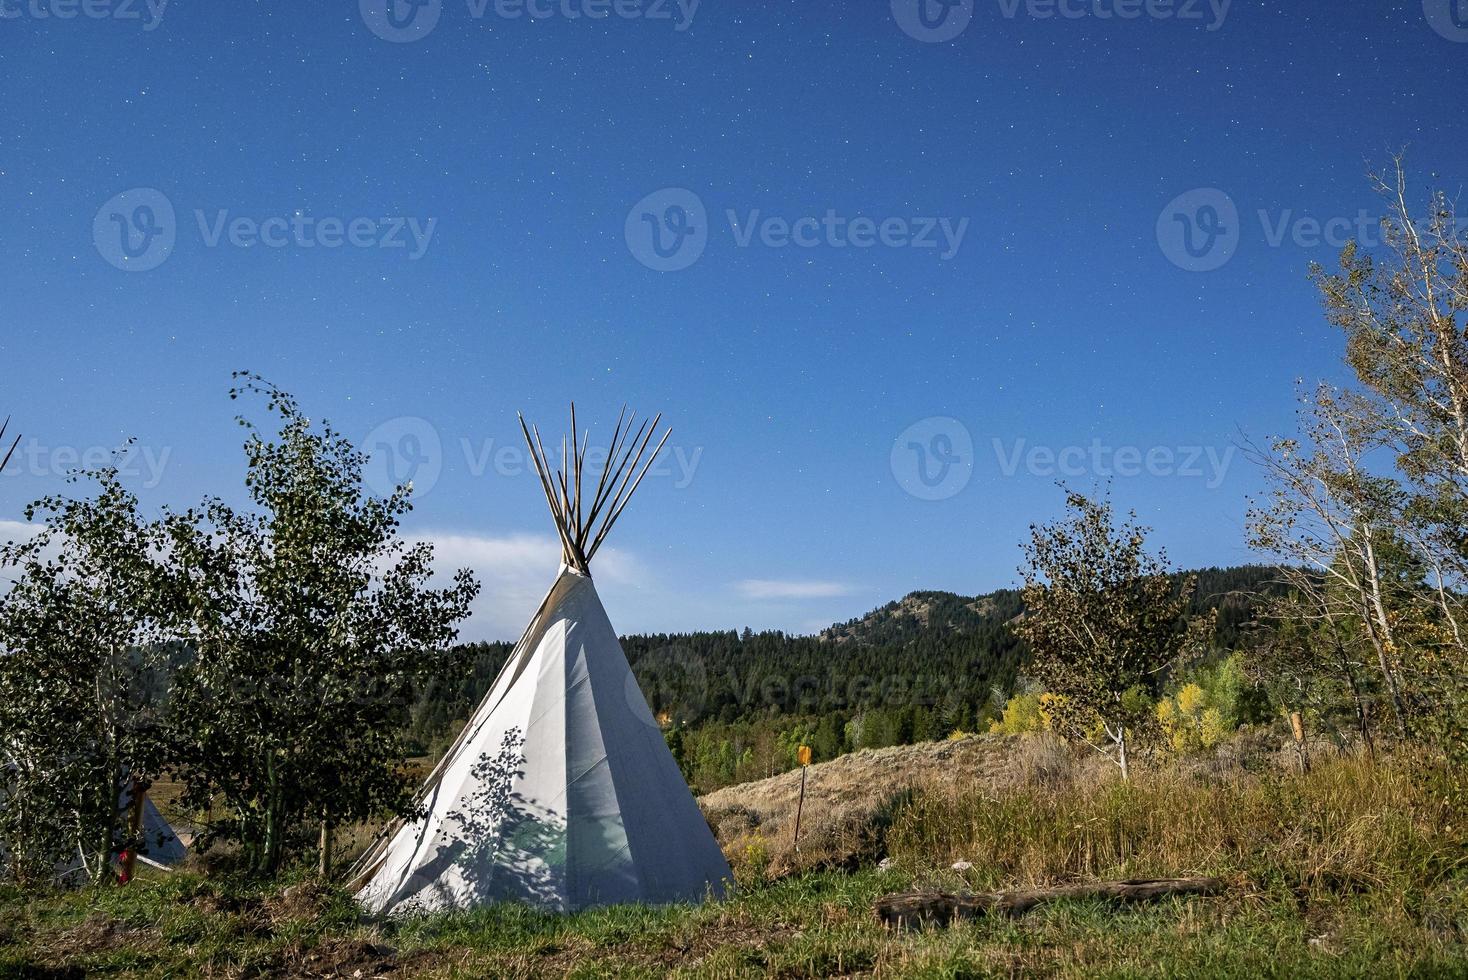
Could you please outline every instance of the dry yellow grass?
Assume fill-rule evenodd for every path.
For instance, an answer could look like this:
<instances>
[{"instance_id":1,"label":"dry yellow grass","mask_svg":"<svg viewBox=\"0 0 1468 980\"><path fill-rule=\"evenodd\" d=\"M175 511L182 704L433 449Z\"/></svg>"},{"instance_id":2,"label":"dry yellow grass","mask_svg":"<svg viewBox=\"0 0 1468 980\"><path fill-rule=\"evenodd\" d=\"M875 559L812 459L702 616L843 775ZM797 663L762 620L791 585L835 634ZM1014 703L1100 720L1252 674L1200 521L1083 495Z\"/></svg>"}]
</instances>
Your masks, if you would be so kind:
<instances>
[{"instance_id":1,"label":"dry yellow grass","mask_svg":"<svg viewBox=\"0 0 1468 980\"><path fill-rule=\"evenodd\" d=\"M972 736L959 739L857 752L809 767L798 852L794 845L794 824L802 776L798 769L764 780L728 787L702 797L699 801L739 878L780 877L794 871L820 867L849 867L881 857L881 835L893 815L915 792L981 785L998 787L1025 778L1019 739Z\"/></svg>"},{"instance_id":2,"label":"dry yellow grass","mask_svg":"<svg viewBox=\"0 0 1468 980\"><path fill-rule=\"evenodd\" d=\"M1382 888L1401 878L1456 869L1420 867L1423 841L1461 838L1468 863L1468 828L1454 827L1452 817L1401 759L1376 764L1354 757L1324 759L1314 772L1301 777L1287 770L1288 752L1264 738L1243 755L1236 744L1207 757L1138 767L1133 783L1122 783L1114 766L1090 750L1071 748L1050 737L979 737L861 752L809 768L799 850L793 840L800 771L711 793L699 800L741 882L755 881L816 868L852 868L891 856L913 871L943 869L958 861L975 865L965 876L969 885L1038 884L1081 878L1218 873L1294 889Z\"/></svg>"},{"instance_id":3,"label":"dry yellow grass","mask_svg":"<svg viewBox=\"0 0 1468 980\"><path fill-rule=\"evenodd\" d=\"M886 840L893 855L913 867L941 867L961 859L974 867L964 876L971 885L1040 884L1080 878L1123 878L1204 874L1231 877L1244 889L1282 889L1302 896L1375 892L1402 893L1453 876L1468 863L1468 833L1410 759L1329 758L1305 776L1274 769L1220 773L1216 767L1174 765L1139 771L1129 784L1110 772L1005 789L979 783L931 788L915 797L893 825Z\"/></svg>"}]
</instances>

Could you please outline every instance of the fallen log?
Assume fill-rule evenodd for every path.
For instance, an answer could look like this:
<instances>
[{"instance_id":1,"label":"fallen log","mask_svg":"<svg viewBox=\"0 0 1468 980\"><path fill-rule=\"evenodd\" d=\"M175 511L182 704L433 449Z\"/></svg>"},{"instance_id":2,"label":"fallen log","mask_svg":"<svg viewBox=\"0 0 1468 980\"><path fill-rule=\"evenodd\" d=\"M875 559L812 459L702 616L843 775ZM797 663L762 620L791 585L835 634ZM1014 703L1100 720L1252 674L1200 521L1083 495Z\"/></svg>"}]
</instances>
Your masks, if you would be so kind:
<instances>
[{"instance_id":1,"label":"fallen log","mask_svg":"<svg viewBox=\"0 0 1468 980\"><path fill-rule=\"evenodd\" d=\"M955 921L990 915L1018 916L1045 902L1070 899L1111 901L1129 903L1155 900L1170 896L1206 896L1220 894L1225 888L1223 881L1216 878L1188 878L1091 882L1036 889L1019 889L976 894L927 891L891 894L876 900L874 911L879 920L890 926L915 927L926 925L948 925Z\"/></svg>"}]
</instances>

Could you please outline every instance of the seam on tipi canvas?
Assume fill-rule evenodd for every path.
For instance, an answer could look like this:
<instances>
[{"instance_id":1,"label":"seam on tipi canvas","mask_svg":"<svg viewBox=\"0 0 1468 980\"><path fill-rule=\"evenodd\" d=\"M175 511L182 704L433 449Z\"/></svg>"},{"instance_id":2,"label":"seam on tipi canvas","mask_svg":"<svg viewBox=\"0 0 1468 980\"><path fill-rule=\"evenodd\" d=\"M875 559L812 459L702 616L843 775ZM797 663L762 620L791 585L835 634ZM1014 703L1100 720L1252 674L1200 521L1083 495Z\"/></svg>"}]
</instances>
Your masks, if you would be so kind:
<instances>
[{"instance_id":1,"label":"seam on tipi canvas","mask_svg":"<svg viewBox=\"0 0 1468 980\"><path fill-rule=\"evenodd\" d=\"M604 751L600 757L585 768L574 777L570 778L568 782L568 786L573 786L586 776L598 768L604 766L609 766L609 755Z\"/></svg>"},{"instance_id":2,"label":"seam on tipi canvas","mask_svg":"<svg viewBox=\"0 0 1468 980\"><path fill-rule=\"evenodd\" d=\"M607 769L607 781L610 786L624 842L617 854L627 853L626 863L635 879L638 895L645 895L648 884L638 863L632 845L633 835L627 824L624 807L626 802L623 798L617 777L610 762L611 754L607 749L608 734L599 704L593 693L593 705L596 710L597 729L601 738L603 752L598 764L605 764ZM598 595L593 590L594 613L604 623L612 638L612 644L608 649L608 659L618 658L630 677L631 670L623 650ZM590 679L591 671L589 666L586 674Z\"/></svg>"}]
</instances>

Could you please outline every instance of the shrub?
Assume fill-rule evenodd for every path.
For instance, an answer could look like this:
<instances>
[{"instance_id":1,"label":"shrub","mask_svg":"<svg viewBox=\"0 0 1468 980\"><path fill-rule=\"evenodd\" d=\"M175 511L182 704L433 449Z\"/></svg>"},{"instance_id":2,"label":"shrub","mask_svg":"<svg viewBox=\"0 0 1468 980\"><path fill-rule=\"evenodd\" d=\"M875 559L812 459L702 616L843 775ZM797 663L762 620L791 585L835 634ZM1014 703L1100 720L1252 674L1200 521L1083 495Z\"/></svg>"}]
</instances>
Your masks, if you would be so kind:
<instances>
[{"instance_id":1,"label":"shrub","mask_svg":"<svg viewBox=\"0 0 1468 980\"><path fill-rule=\"evenodd\" d=\"M1236 654L1212 667L1202 668L1194 672L1193 679L1185 683L1172 695L1161 699L1156 706L1156 716L1165 744L1177 753L1194 753L1213 749L1228 739L1238 728L1245 685L1241 664Z\"/></svg>"},{"instance_id":2,"label":"shrub","mask_svg":"<svg viewBox=\"0 0 1468 980\"><path fill-rule=\"evenodd\" d=\"M992 721L990 725L990 733L1014 735L1027 734L1042 730L1046 726L1042 713L1040 699L1042 695L1034 693L1015 695L1009 699L1003 711L1001 719Z\"/></svg>"}]
</instances>

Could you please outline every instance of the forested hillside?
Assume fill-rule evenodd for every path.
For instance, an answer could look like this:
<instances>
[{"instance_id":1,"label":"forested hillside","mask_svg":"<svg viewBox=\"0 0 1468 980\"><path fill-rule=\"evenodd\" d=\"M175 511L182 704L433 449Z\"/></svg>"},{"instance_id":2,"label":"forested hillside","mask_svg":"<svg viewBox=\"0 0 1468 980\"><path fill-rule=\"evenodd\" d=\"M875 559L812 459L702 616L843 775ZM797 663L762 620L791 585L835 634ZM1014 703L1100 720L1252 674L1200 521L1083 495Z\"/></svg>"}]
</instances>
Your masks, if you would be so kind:
<instances>
[{"instance_id":1,"label":"forested hillside","mask_svg":"<svg viewBox=\"0 0 1468 980\"><path fill-rule=\"evenodd\" d=\"M935 591L916 592L814 636L793 636L780 632L728 631L624 636L628 659L687 776L701 791L789 769L797 745L808 743L819 761L847 752L941 738L956 730L985 730L1022 674L1027 652L1009 625L1024 612L1019 591L1002 590L973 598ZM440 754L487 690L512 647L507 643L480 643L461 648L463 667L453 680L435 683L412 708L411 729L413 748L426 755ZM1234 650L1254 613L1256 595L1272 591L1276 570L1263 566L1199 569L1191 614L1218 609L1217 650Z\"/></svg>"}]
</instances>

